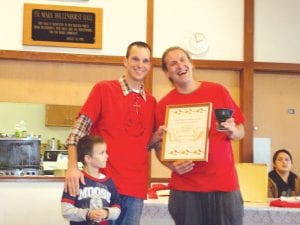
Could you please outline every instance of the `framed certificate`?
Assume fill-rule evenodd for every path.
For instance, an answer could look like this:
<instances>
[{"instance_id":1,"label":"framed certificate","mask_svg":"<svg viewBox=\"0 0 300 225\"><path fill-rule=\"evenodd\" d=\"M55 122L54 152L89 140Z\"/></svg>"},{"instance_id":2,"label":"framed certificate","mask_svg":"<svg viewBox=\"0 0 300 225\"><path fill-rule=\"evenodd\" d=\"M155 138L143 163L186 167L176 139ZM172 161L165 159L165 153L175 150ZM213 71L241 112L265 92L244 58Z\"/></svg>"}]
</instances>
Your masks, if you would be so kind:
<instances>
[{"instance_id":1,"label":"framed certificate","mask_svg":"<svg viewBox=\"0 0 300 225\"><path fill-rule=\"evenodd\" d=\"M165 120L165 124L167 127L167 131L163 139L161 155L161 160L164 161L185 160L202 161L208 161L208 137L210 126L212 107L211 103L202 103L201 104L171 105L167 106Z\"/></svg>"}]
</instances>

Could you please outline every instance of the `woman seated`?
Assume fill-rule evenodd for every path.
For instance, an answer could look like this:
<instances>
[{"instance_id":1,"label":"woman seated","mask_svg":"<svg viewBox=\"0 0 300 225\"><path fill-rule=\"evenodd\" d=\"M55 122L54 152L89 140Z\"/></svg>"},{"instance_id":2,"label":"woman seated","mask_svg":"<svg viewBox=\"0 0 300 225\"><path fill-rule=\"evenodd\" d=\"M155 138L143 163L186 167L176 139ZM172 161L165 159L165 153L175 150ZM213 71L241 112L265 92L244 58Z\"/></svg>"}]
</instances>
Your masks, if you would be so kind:
<instances>
[{"instance_id":1,"label":"woman seated","mask_svg":"<svg viewBox=\"0 0 300 225\"><path fill-rule=\"evenodd\" d=\"M293 196L298 195L300 194L299 181L296 174L292 172L291 173L292 161L292 157L289 151L285 149L281 149L277 151L276 151L273 157L273 167L274 169L267 175L269 176L268 183L268 197L273 198L278 198L281 196Z\"/></svg>"}]
</instances>

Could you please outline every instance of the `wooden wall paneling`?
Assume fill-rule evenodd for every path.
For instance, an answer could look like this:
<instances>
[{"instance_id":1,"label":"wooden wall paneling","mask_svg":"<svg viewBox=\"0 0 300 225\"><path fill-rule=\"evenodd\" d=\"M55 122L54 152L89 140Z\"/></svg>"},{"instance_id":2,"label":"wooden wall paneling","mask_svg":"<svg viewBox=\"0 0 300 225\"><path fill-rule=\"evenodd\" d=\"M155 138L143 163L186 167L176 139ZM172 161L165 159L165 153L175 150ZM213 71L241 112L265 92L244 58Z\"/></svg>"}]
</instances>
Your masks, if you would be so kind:
<instances>
[{"instance_id":1,"label":"wooden wall paneling","mask_svg":"<svg viewBox=\"0 0 300 225\"><path fill-rule=\"evenodd\" d=\"M249 67L244 68L241 72L240 79L240 90L241 108L246 118L244 126L245 126L245 136L240 142L240 152L239 154L240 158L240 162L253 162L253 85L254 82L253 77L253 70L250 65Z\"/></svg>"},{"instance_id":2,"label":"wooden wall paneling","mask_svg":"<svg viewBox=\"0 0 300 225\"><path fill-rule=\"evenodd\" d=\"M254 0L244 0L244 67L240 75L240 82L241 104L241 108L246 118L244 126L245 126L245 137L241 140L240 145L240 162L253 162L253 100L253 94L254 78L253 80L254 72L253 68L254 50Z\"/></svg>"},{"instance_id":3,"label":"wooden wall paneling","mask_svg":"<svg viewBox=\"0 0 300 225\"><path fill-rule=\"evenodd\" d=\"M146 41L147 43L151 48L153 51L153 24L154 6L154 0L147 0L147 11L146 32ZM145 90L150 91L148 92L152 93L153 75L153 70L151 69L145 80Z\"/></svg>"},{"instance_id":4,"label":"wooden wall paneling","mask_svg":"<svg viewBox=\"0 0 300 225\"><path fill-rule=\"evenodd\" d=\"M122 65L123 63L123 57L119 56L104 56L96 55L76 54L60 53L38 52L26 51L4 50L0 50L0 59L18 60L39 61L53 62L72 63L96 64L117 65Z\"/></svg>"},{"instance_id":5,"label":"wooden wall paneling","mask_svg":"<svg viewBox=\"0 0 300 225\"><path fill-rule=\"evenodd\" d=\"M147 0L147 19L146 24L147 22L146 29L146 41L147 43L151 48L153 52L153 24L154 4L154 0ZM151 93L152 93L153 75L153 70L152 67L149 73L146 77L144 84L145 84L145 90ZM151 182L151 152L148 152L148 166L148 185L150 188Z\"/></svg>"},{"instance_id":6,"label":"wooden wall paneling","mask_svg":"<svg viewBox=\"0 0 300 225\"><path fill-rule=\"evenodd\" d=\"M241 77L240 81L241 87L241 107L247 119L245 124L246 128L246 136L241 145L241 162L252 162L252 144L253 132L252 128L253 124L253 75L254 71L263 72L279 73L283 72L286 73L299 74L300 70L300 64L279 63L257 62L253 62L254 40L254 0L244 0L244 57L243 61L201 60L194 60L194 64L196 68L209 69L215 69L236 70L241 71ZM0 50L0 60L10 59L17 60L42 61L47 61L69 63L99 64L116 65L122 65L123 57L117 56L108 56L92 55L78 54L56 53L5 50ZM146 41L153 48L153 20L154 0L147 0L147 34ZM153 71L151 71L147 77L145 84L146 90L151 91L152 89L152 85ZM160 59L154 57L153 62L153 66L160 66Z\"/></svg>"},{"instance_id":7,"label":"wooden wall paneling","mask_svg":"<svg viewBox=\"0 0 300 225\"><path fill-rule=\"evenodd\" d=\"M253 62L254 56L254 0L244 0L244 61L249 62Z\"/></svg>"},{"instance_id":8,"label":"wooden wall paneling","mask_svg":"<svg viewBox=\"0 0 300 225\"><path fill-rule=\"evenodd\" d=\"M299 74L300 72L300 64L286 63L278 63L260 62L254 62L254 68L255 72L267 72L278 73L295 74Z\"/></svg>"}]
</instances>

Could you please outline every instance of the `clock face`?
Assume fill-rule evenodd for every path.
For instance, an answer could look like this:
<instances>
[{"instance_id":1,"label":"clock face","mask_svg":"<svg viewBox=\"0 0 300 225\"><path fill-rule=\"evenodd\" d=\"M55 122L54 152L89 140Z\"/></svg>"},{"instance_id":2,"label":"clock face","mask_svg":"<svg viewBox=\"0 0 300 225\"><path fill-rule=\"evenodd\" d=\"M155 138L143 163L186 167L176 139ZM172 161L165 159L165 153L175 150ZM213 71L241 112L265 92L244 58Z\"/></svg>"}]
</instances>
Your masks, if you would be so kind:
<instances>
[{"instance_id":1,"label":"clock face","mask_svg":"<svg viewBox=\"0 0 300 225\"><path fill-rule=\"evenodd\" d=\"M203 33L197 32L195 32L193 33L187 37L186 43L187 47L187 50L192 54L198 55L202 54L208 50L209 45L206 38Z\"/></svg>"}]
</instances>

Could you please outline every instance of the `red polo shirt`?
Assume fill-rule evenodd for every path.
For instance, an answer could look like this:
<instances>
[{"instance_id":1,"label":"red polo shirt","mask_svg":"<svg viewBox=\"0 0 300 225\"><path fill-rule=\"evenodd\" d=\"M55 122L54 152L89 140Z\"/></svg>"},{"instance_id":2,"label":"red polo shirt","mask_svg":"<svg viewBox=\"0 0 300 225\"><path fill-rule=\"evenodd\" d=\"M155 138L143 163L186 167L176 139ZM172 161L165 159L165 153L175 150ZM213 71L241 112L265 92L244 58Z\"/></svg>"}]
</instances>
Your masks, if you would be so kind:
<instances>
[{"instance_id":1,"label":"red polo shirt","mask_svg":"<svg viewBox=\"0 0 300 225\"><path fill-rule=\"evenodd\" d=\"M107 143L108 161L105 173L112 178L115 183L120 194L141 198L146 198L148 175L148 157L147 146L152 134L154 119L154 113L156 102L153 96L146 93L146 101L139 93L131 92L124 96L118 80L100 82L95 85L90 94L80 113L89 117L92 121L91 134L96 135L101 135Z\"/></svg>"}]
</instances>

